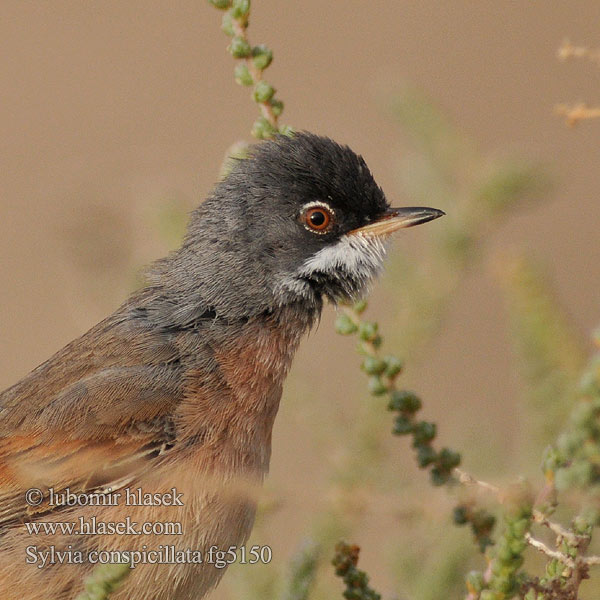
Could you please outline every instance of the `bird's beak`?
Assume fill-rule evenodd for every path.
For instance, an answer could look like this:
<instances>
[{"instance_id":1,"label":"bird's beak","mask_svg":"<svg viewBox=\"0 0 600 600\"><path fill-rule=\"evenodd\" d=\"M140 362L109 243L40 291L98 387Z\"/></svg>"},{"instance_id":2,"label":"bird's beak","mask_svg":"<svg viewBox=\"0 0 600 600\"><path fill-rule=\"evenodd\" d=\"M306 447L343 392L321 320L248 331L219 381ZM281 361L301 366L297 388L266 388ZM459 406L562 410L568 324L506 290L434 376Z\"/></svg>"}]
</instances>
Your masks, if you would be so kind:
<instances>
[{"instance_id":1,"label":"bird's beak","mask_svg":"<svg viewBox=\"0 0 600 600\"><path fill-rule=\"evenodd\" d=\"M424 207L404 207L402 208L392 208L388 210L376 220L368 224L351 231L350 234L369 236L386 236L394 232L399 229L415 226L438 218L446 214L442 210Z\"/></svg>"}]
</instances>

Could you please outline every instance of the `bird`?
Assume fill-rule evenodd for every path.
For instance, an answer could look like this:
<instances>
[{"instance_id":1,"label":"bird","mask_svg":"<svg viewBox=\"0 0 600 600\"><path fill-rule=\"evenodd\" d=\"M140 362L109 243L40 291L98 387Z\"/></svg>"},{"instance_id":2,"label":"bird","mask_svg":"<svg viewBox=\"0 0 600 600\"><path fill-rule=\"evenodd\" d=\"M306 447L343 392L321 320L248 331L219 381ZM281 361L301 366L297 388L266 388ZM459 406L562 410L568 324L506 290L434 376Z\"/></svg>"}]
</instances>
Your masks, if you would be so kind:
<instances>
[{"instance_id":1,"label":"bird","mask_svg":"<svg viewBox=\"0 0 600 600\"><path fill-rule=\"evenodd\" d=\"M269 469L272 429L287 373L301 338L316 324L326 301L335 304L362 299L381 270L390 234L443 216L442 210L424 207L392 208L361 155L329 138L302 131L255 143L244 158L234 160L229 172L192 213L181 246L149 267L144 286L131 294L117 310L0 394L0 591L3 598L25 600L73 600L83 589L85 580L101 562L129 562L129 574L110 598L116 600L199 600L217 585L225 570L209 553L241 548L246 543L254 522L258 491Z\"/></svg>"}]
</instances>

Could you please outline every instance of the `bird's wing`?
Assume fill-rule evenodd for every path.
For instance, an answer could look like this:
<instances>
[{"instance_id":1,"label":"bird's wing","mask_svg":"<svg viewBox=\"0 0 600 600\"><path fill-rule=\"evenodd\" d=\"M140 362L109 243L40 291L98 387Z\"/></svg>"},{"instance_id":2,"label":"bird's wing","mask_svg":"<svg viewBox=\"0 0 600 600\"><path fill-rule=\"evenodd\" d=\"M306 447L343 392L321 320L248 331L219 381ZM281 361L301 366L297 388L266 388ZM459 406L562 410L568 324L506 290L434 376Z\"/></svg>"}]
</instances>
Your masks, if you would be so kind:
<instances>
[{"instance_id":1,"label":"bird's wing","mask_svg":"<svg viewBox=\"0 0 600 600\"><path fill-rule=\"evenodd\" d=\"M172 415L185 393L185 368L181 361L182 344L175 333L154 330L145 324L122 318L115 314L64 348L18 383L0 394L0 529L33 517L34 513L50 510L47 504L31 508L26 502L25 493L29 488L63 490L68 487L73 493L121 487L163 455L174 442L175 434Z\"/></svg>"}]
</instances>

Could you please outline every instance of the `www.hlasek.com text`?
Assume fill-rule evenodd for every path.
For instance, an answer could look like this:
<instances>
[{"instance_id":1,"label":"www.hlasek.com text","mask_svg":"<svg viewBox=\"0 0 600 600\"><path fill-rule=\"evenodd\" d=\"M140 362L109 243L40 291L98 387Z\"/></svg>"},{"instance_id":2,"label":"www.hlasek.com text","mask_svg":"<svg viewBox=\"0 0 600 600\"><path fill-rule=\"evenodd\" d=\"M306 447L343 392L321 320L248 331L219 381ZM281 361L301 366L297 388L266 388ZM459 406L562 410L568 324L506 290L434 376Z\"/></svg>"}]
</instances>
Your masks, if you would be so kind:
<instances>
[{"instance_id":1,"label":"www.hlasek.com text","mask_svg":"<svg viewBox=\"0 0 600 600\"><path fill-rule=\"evenodd\" d=\"M181 522L165 521L138 522L133 520L128 516L122 521L103 521L94 516L86 518L80 515L75 521L65 522L35 521L25 522L24 525L29 535L54 535L58 534L66 536L75 535L118 535L129 536L152 535L171 535L176 536L183 535L183 527Z\"/></svg>"}]
</instances>

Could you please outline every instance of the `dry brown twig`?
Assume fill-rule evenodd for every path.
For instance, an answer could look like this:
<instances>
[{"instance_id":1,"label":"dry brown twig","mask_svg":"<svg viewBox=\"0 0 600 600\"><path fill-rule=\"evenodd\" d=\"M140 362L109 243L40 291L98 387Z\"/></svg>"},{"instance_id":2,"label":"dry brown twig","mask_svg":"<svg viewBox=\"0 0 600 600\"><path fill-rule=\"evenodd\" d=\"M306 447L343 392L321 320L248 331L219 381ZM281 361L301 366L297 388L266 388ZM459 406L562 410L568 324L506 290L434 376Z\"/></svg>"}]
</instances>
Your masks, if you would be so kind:
<instances>
[{"instance_id":1,"label":"dry brown twig","mask_svg":"<svg viewBox=\"0 0 600 600\"><path fill-rule=\"evenodd\" d=\"M600 66L600 49L591 49L585 46L575 46L566 38L562 43L557 52L557 58L563 62L572 59L586 59Z\"/></svg>"},{"instance_id":2,"label":"dry brown twig","mask_svg":"<svg viewBox=\"0 0 600 600\"><path fill-rule=\"evenodd\" d=\"M577 565L576 563L582 563L591 566L600 564L600 556L588 556L579 557L575 560L563 553L556 550L552 550L542 542L534 538L527 532L524 537L531 546L550 557L558 560L570 568L575 569Z\"/></svg>"},{"instance_id":3,"label":"dry brown twig","mask_svg":"<svg viewBox=\"0 0 600 600\"><path fill-rule=\"evenodd\" d=\"M560 104L555 107L555 112L559 115L565 117L566 122L569 126L573 127L583 120L587 120L596 118L600 118L600 106L589 107L584 101L573 105L564 104ZM591 49L585 46L575 46L566 38L557 51L557 58L563 62L572 59L586 59L600 67L600 49Z\"/></svg>"},{"instance_id":4,"label":"dry brown twig","mask_svg":"<svg viewBox=\"0 0 600 600\"><path fill-rule=\"evenodd\" d=\"M600 118L600 107L590 107L585 103L582 102L571 106L564 104L560 104L555 107L555 112L560 115L565 117L567 124L572 127L576 125L581 121L596 118Z\"/></svg>"},{"instance_id":5,"label":"dry brown twig","mask_svg":"<svg viewBox=\"0 0 600 600\"><path fill-rule=\"evenodd\" d=\"M542 542L533 537L529 532L524 536L528 544L550 557L558 560L567 566L573 569L579 564L584 564L590 566L600 565L600 556L578 556L576 560L558 551L550 549ZM532 514L533 518L533 522L544 526L551 530L556 536L557 547L563 539L567 540L570 544L577 546L590 539L586 536L578 535L572 531L567 529L558 523L549 520L545 514L539 510L534 508ZM455 468L454 473L458 480L461 484L475 486L492 494L501 504L503 493L501 488L487 482L477 479L461 469Z\"/></svg>"}]
</instances>

